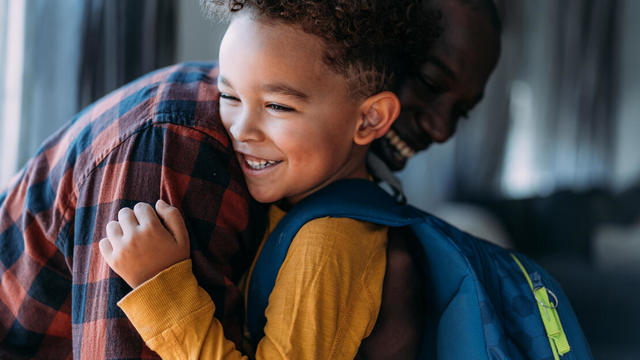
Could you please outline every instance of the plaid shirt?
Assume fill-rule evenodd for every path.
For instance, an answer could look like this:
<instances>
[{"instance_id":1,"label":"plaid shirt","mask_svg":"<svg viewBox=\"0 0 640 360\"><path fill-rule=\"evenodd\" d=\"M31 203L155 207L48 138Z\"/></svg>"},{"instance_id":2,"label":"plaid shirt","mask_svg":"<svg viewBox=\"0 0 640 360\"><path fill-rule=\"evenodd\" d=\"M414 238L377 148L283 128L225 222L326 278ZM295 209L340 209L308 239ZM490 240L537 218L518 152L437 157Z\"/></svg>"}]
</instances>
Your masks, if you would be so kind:
<instances>
[{"instance_id":1,"label":"plaid shirt","mask_svg":"<svg viewBox=\"0 0 640 360\"><path fill-rule=\"evenodd\" d=\"M138 334L116 304L130 289L108 266L100 255L98 241L105 237L105 225L116 218L119 209L142 201L152 203L161 198L182 209L190 234L194 271L200 284L213 298L217 306L216 316L223 322L227 338L239 343L242 333L243 310L242 297L236 284L249 265L260 239L263 221L262 208L250 200L229 141L218 117L217 67L213 64L188 63L156 71L112 93L85 110L49 139L0 198L0 358L82 359L150 359L158 356L145 346Z\"/></svg>"}]
</instances>

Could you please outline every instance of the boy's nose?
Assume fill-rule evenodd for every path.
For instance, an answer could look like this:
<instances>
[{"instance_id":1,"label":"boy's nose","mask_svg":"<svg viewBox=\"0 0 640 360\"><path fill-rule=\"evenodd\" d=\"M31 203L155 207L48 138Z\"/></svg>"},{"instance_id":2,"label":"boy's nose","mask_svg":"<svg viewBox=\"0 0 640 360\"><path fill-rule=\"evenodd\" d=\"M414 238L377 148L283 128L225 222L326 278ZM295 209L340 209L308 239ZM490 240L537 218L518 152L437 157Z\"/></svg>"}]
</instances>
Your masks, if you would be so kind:
<instances>
[{"instance_id":1,"label":"boy's nose","mask_svg":"<svg viewBox=\"0 0 640 360\"><path fill-rule=\"evenodd\" d=\"M260 141L264 139L264 135L259 126L260 121L259 116L249 111L244 111L236 117L229 129L231 136L237 141L241 142L256 141Z\"/></svg>"}]
</instances>

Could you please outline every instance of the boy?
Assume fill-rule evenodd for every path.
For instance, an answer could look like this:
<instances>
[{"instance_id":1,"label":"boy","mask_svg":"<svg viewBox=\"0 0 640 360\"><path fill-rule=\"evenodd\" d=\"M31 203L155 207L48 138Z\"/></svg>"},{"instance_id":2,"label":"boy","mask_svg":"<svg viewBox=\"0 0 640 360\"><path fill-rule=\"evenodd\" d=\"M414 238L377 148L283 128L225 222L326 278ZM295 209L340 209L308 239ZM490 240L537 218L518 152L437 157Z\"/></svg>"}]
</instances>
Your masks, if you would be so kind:
<instances>
[{"instance_id":1,"label":"boy","mask_svg":"<svg viewBox=\"0 0 640 360\"><path fill-rule=\"evenodd\" d=\"M391 90L399 76L395 69L408 69L414 60L399 38L416 32L421 21L427 21L414 1L374 4L367 2L302 2L291 5L286 1L229 1L210 4L218 11L229 9L232 20L221 45L218 81L220 92L220 117L231 139L250 192L257 201L268 203L278 202L284 210L333 181L348 178L369 178L365 164L366 152L371 141L384 135L400 112L400 102ZM386 264L386 228L354 220L326 218L309 222L297 235L280 272L266 312L265 336L256 348L256 358L355 358L362 340L370 334L377 319ZM100 241L100 250L108 263L134 290L119 303L149 346L164 358L239 358L243 357L224 336L222 325L212 316L216 306L197 285L190 268L188 235L178 210L159 200L155 208L169 230L164 228L150 206L143 204L119 211L118 222L108 223L107 238ZM268 234L286 213L273 205L269 215ZM151 249L157 253L153 260L140 257Z\"/></svg>"}]
</instances>

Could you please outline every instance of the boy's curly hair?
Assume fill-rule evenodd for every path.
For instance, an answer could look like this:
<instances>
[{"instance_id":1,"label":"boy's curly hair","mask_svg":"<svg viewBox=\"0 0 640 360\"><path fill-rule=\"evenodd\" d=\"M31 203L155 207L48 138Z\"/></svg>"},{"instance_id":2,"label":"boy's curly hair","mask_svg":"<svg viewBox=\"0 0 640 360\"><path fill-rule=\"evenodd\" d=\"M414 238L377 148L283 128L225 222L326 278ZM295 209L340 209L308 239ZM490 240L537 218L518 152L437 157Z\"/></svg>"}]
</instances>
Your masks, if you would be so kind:
<instances>
[{"instance_id":1,"label":"boy's curly hair","mask_svg":"<svg viewBox=\"0 0 640 360\"><path fill-rule=\"evenodd\" d=\"M347 79L351 95L357 98L366 97L385 90L394 90L398 82L424 62L426 50L438 34L437 13L423 9L421 0L201 0L202 7L209 15L228 20L236 13L248 9L257 20L273 21L300 26L303 31L322 38L326 46L325 63L332 69Z\"/></svg>"}]
</instances>

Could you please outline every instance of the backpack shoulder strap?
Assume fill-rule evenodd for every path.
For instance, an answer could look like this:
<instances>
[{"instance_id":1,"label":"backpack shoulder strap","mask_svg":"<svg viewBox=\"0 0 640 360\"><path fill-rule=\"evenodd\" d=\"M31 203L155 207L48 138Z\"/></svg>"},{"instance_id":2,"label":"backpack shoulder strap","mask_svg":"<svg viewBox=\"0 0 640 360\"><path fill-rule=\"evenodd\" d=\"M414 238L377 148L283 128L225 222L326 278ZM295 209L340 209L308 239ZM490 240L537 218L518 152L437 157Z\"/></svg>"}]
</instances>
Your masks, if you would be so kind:
<instances>
[{"instance_id":1,"label":"backpack shoulder strap","mask_svg":"<svg viewBox=\"0 0 640 360\"><path fill-rule=\"evenodd\" d=\"M378 224L395 227L413 224L423 221L426 214L413 207L399 203L391 196L371 181L359 179L345 179L331 184L313 194L294 206L292 210L281 220L265 242L256 262L249 284L247 310L247 324L255 346L264 335L263 331L266 323L265 312L270 294L274 286L280 268L284 261L290 245L298 230L305 224L314 219L327 216L336 217L346 217Z\"/></svg>"}]
</instances>

